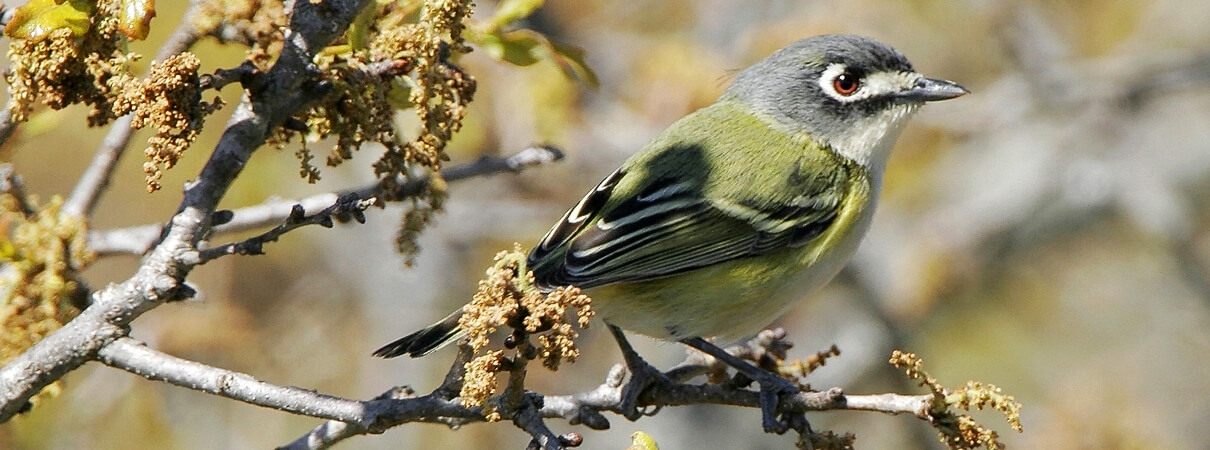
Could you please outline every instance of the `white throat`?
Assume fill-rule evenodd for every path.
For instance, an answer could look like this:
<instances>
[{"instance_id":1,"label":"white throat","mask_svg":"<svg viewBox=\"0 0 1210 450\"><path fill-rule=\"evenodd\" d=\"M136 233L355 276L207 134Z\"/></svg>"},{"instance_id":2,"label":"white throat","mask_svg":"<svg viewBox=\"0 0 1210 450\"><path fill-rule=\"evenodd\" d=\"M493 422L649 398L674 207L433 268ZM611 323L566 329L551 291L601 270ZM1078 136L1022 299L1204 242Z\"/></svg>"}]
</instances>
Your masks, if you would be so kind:
<instances>
[{"instance_id":1,"label":"white throat","mask_svg":"<svg viewBox=\"0 0 1210 450\"><path fill-rule=\"evenodd\" d=\"M839 154L854 161L866 168L876 187L880 186L883 171L895 142L911 116L915 113L920 105L914 104L898 104L876 115L846 125L848 131L831 137L829 144Z\"/></svg>"}]
</instances>

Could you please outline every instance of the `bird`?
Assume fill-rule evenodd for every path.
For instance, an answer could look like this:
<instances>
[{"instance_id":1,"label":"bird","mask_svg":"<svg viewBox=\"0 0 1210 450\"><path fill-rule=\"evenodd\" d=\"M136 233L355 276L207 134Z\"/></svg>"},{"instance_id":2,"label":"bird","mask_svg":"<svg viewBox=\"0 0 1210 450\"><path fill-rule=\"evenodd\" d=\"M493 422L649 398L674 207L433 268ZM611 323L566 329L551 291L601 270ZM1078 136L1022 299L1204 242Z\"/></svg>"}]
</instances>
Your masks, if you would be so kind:
<instances>
[{"instance_id":1,"label":"bird","mask_svg":"<svg viewBox=\"0 0 1210 450\"><path fill-rule=\"evenodd\" d=\"M871 225L890 151L911 116L925 103L956 98L970 92L957 83L920 75L902 53L874 39L855 35L819 35L794 42L738 73L717 101L676 121L585 194L530 251L526 262L541 290L576 285L592 297L592 308L607 322L632 372L623 404L626 417L635 420L638 392L660 375L633 352L621 330L687 344L724 361L760 384L762 419L766 431L784 430L775 413L779 396L800 391L792 382L733 357L706 338L730 343L755 334L832 279L848 262ZM457 311L441 321L380 348L373 354L380 357L423 356L460 336Z\"/></svg>"}]
</instances>

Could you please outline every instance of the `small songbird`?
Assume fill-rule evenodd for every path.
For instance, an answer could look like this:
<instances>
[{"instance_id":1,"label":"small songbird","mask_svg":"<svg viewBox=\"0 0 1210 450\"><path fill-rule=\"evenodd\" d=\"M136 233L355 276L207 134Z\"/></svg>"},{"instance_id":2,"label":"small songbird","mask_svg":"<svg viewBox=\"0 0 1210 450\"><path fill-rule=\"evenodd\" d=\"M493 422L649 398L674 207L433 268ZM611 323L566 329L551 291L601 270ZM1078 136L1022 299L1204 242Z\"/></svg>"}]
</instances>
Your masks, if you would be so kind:
<instances>
[{"instance_id":1,"label":"small songbird","mask_svg":"<svg viewBox=\"0 0 1210 450\"><path fill-rule=\"evenodd\" d=\"M718 101L677 121L607 177L575 204L530 252L527 263L543 290L573 284L592 296L592 307L611 327L631 367L633 384L646 367L633 353L618 327L661 339L680 341L722 359L760 384L765 429L778 429L775 412L779 395L799 391L792 383L729 355L702 337L733 341L754 334L834 277L850 258L870 225L890 150L907 121L923 103L955 98L969 92L954 82L923 77L897 50L870 38L848 35L823 35L797 41L739 73ZM376 356L423 355L458 337L458 311L439 323L378 349ZM625 394L631 408L643 385L636 385Z\"/></svg>"}]
</instances>

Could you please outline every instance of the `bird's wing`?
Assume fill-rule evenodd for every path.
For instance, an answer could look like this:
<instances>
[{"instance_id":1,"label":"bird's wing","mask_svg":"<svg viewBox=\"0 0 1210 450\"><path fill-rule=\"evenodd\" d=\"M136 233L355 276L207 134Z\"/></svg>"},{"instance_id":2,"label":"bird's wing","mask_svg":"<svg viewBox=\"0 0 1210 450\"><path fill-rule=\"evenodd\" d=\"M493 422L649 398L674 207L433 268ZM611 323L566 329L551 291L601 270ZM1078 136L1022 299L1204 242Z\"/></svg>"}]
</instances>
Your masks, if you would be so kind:
<instances>
[{"instance_id":1,"label":"bird's wing","mask_svg":"<svg viewBox=\"0 0 1210 450\"><path fill-rule=\"evenodd\" d=\"M734 259L759 255L783 248L807 244L826 230L838 216L848 189L844 174L830 173L815 177L790 180L785 184L796 192L773 201L757 202L745 199L703 195L700 185L678 177L658 178L625 199L610 199L626 171L621 169L608 177L565 215L530 254L530 263L541 286L574 285L585 288L620 282L644 281L673 275Z\"/></svg>"}]
</instances>

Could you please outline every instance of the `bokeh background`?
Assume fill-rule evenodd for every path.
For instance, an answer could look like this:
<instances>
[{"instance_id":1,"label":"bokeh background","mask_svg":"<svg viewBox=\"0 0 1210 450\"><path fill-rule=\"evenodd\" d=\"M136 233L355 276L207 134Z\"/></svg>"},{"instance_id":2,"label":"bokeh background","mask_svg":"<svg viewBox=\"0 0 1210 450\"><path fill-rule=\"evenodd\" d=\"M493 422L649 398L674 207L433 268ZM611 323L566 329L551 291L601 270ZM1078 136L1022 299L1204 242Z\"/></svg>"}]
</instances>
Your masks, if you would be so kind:
<instances>
[{"instance_id":1,"label":"bokeh background","mask_svg":"<svg viewBox=\"0 0 1210 450\"><path fill-rule=\"evenodd\" d=\"M300 230L267 247L268 256L229 257L201 267L189 278L203 293L202 301L164 306L135 321L133 335L168 353L287 384L353 398L370 398L399 383L426 392L437 386L453 355L450 348L420 360L370 358L376 347L441 317L467 300L494 253L518 242L528 247L585 191L673 120L714 101L735 71L802 37L825 33L863 33L898 47L925 74L961 82L973 95L925 107L905 132L889 165L883 199L870 235L843 276L781 320L802 357L837 343L843 353L811 377L816 387L842 386L850 393L920 392L885 362L892 348L918 352L942 383L956 387L970 378L996 384L1023 403L1024 434L1015 434L996 413L975 413L1012 448L1210 449L1210 100L1210 3L1199 0L926 1L669 1L551 0L526 25L582 49L601 80L597 90L567 79L550 63L521 68L496 63L478 51L461 62L480 82L466 128L453 142L454 163L547 141L566 150L569 158L556 166L454 184L447 211L422 240L423 252L410 270L390 248L400 208L371 211L368 224ZM290 442L320 422L153 382L95 364L67 376L65 394L0 428L0 448L265 448ZM762 434L756 410L704 406L671 408L635 423L612 417L613 430L601 433L551 420L556 432L584 432L587 448L624 448L633 430L646 430L665 448L788 448L793 438ZM83 128L83 108L39 115L1 153L42 197L68 193L105 131ZM154 195L144 193L137 138L92 224L97 230L153 223L170 217L181 197L176 187L196 174L224 123L222 112ZM377 148L366 147L356 161L326 171L315 186L299 180L292 152L262 149L224 202L227 209L252 205L273 197L293 198L369 183ZM529 437L507 423L450 430L438 425L410 425L344 442L342 448L523 448ZM856 433L858 448L937 448L932 430L916 419L867 413L812 414L815 428ZM593 389L620 356L599 324L584 333L584 359L554 374L533 370L531 387L550 394ZM127 278L139 262L134 256L102 258L85 274L94 287ZM184 2L161 2L151 38L133 49L149 56L180 17ZM207 72L239 63L242 52L205 40L196 49ZM639 350L656 366L668 367L684 357L683 347L635 337ZM478 14L489 14L496 2L481 0ZM231 104L239 94L230 86L224 93Z\"/></svg>"}]
</instances>

